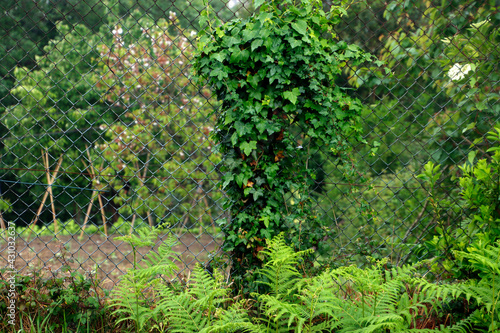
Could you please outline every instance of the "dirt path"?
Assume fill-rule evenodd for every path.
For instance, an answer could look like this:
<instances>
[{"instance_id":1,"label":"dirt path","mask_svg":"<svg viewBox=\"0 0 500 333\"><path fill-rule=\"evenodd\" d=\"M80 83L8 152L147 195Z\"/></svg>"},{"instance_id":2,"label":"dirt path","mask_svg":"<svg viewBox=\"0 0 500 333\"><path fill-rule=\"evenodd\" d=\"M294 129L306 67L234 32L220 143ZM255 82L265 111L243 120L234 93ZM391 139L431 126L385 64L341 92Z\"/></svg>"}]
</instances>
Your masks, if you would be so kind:
<instances>
[{"instance_id":1,"label":"dirt path","mask_svg":"<svg viewBox=\"0 0 500 333\"><path fill-rule=\"evenodd\" d=\"M118 235L107 238L103 235L94 234L80 239L76 236L61 236L57 238L50 236L42 236L27 242L19 237L16 241L16 250L17 256L15 265L21 274L28 274L32 268L50 273L58 270L63 264L65 260L73 269L85 273L96 270L98 278L102 280L102 288L111 288L123 273L132 267L133 259L131 246L117 239ZM176 262L182 275L187 275L197 262L204 263L209 258L209 254L220 249L222 242L222 238L215 238L207 233L197 236L188 232L178 237L174 250L180 255ZM0 268L7 267L7 244L4 239L0 239ZM152 248L138 248L138 260L147 254ZM156 240L155 250L167 236L162 236Z\"/></svg>"}]
</instances>

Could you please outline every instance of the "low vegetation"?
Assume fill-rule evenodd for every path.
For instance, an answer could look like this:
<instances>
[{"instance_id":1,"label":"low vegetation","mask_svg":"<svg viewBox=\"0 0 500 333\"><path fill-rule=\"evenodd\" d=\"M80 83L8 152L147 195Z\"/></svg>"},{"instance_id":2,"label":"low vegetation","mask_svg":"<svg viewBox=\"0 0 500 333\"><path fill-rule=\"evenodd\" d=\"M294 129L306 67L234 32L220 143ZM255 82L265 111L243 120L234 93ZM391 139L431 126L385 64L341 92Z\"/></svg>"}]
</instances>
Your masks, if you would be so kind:
<instances>
[{"instance_id":1,"label":"low vegetation","mask_svg":"<svg viewBox=\"0 0 500 333\"><path fill-rule=\"evenodd\" d=\"M37 274L16 277L16 287L19 293L17 306L19 311L15 327L15 332L257 332L451 332L496 331L500 322L498 302L500 298L500 242L492 245L477 244L466 251L457 252L457 257L467 262L467 268L476 273L477 278L459 282L432 281L427 275L429 263L390 268L387 260L375 261L368 267L362 269L352 265L310 274L304 270L304 259L310 251L295 252L285 241L282 233L268 241L267 247L262 251L265 258L263 267L259 269L257 283L261 288L256 292L248 295L234 294L231 281L221 269L197 266L186 280L175 279L178 268L173 262L178 255L172 250L173 240L165 242L157 252L150 252L142 262L134 261L134 268L128 271L116 288L108 295L102 291L92 274L84 275L63 270L47 278ZM158 228L148 232L122 237L134 248L147 245L157 236ZM5 331L13 331L4 316L0 327ZM6 285L0 295L2 308L6 306Z\"/></svg>"}]
</instances>

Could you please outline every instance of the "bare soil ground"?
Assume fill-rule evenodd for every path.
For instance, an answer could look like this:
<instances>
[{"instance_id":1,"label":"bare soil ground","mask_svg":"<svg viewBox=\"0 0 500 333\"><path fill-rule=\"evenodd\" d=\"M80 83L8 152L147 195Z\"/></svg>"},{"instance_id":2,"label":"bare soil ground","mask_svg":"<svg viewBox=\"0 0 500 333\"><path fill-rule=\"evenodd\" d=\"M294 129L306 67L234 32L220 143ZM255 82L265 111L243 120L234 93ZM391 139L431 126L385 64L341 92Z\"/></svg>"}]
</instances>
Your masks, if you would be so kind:
<instances>
[{"instance_id":1,"label":"bare soil ground","mask_svg":"<svg viewBox=\"0 0 500 333\"><path fill-rule=\"evenodd\" d=\"M48 274L61 268L65 263L70 265L73 270L78 270L84 274L95 270L98 278L102 280L101 286L105 289L111 289L124 273L133 266L133 256L131 246L115 238L120 235L113 235L107 236L93 233L80 239L76 236L42 236L27 241L18 237L16 241L16 255L15 268L22 274L28 274L33 270L39 270ZM180 275L187 275L196 263L204 263L209 259L209 255L219 250L222 244L222 238L216 238L208 234L202 234L197 236L187 232L177 237L178 241L173 249L180 255L176 261ZM0 268L6 267L8 250L5 239L0 238ZM138 249L137 257L139 262L151 249L156 250L166 236L157 238L156 245L152 248L143 247Z\"/></svg>"}]
</instances>

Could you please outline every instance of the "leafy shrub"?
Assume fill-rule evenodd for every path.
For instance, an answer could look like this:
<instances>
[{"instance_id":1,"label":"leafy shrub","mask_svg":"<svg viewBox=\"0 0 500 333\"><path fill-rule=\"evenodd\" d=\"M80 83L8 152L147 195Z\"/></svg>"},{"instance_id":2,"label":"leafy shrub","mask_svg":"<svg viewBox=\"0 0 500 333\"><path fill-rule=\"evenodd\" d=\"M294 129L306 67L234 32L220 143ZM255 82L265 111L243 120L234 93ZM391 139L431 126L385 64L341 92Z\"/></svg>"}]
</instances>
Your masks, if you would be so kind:
<instances>
[{"instance_id":1,"label":"leafy shrub","mask_svg":"<svg viewBox=\"0 0 500 333\"><path fill-rule=\"evenodd\" d=\"M14 274L16 298L16 320L13 328L8 322L9 318L6 317L7 311L1 311L6 314L1 316L0 331L9 332L11 328L21 332L31 332L35 330L39 332L64 332L83 328L94 331L99 329L110 328L108 318L110 314L106 310L105 306L106 292L99 287L100 281L92 274L83 274L77 271L71 271L69 265L63 265L60 271L50 272L48 276L38 271L33 271L26 275L18 273ZM7 294L10 289L7 281L12 275L4 269L0 269L0 309L5 309L8 301Z\"/></svg>"},{"instance_id":2,"label":"leafy shrub","mask_svg":"<svg viewBox=\"0 0 500 333\"><path fill-rule=\"evenodd\" d=\"M492 145L485 153L493 153L481 159L476 159L477 151L471 151L467 162L459 167L461 173L458 178L454 178L456 186L451 192L451 199L447 198L450 193L439 188L437 184L442 175L439 165L434 165L431 161L426 165L423 172L419 177L423 179L428 186L436 233L433 239L425 243L421 248L429 251L433 255L444 258L443 266L449 272L453 272L459 277L468 271L456 266L455 251L464 251L472 244L476 242L491 244L500 238L500 204L498 200L500 193L500 127L496 127L494 131L489 132L487 138Z\"/></svg>"}]
</instances>

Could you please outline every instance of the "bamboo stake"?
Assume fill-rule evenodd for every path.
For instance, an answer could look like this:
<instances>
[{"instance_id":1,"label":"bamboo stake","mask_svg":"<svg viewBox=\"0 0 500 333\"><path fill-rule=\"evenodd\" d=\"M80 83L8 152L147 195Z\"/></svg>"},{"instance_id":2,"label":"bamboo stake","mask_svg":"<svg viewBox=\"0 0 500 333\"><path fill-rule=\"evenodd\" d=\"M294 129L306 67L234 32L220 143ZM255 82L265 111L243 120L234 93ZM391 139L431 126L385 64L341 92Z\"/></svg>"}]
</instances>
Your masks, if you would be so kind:
<instances>
[{"instance_id":1,"label":"bamboo stake","mask_svg":"<svg viewBox=\"0 0 500 333\"><path fill-rule=\"evenodd\" d=\"M132 221L130 229L129 234L133 234L132 233L134 229L134 227L136 216L136 215L134 212L132 219Z\"/></svg>"},{"instance_id":2,"label":"bamboo stake","mask_svg":"<svg viewBox=\"0 0 500 333\"><path fill-rule=\"evenodd\" d=\"M57 165L48 184L47 183L48 187L47 190L46 190L40 206L38 210L36 215L30 224L29 228L30 230L28 235L28 239L30 237L31 233L32 227L36 225L36 223L38 220L46 200L49 194L49 191L48 191L52 184L54 182L57 175L60 167L62 163L63 155L61 154ZM42 155L43 157L43 153L42 151Z\"/></svg>"},{"instance_id":3,"label":"bamboo stake","mask_svg":"<svg viewBox=\"0 0 500 333\"><path fill-rule=\"evenodd\" d=\"M108 233L106 220L105 213L103 205L102 198L99 192L98 193L97 195L100 206L101 215L103 223L105 233L106 237L109 237Z\"/></svg>"},{"instance_id":4,"label":"bamboo stake","mask_svg":"<svg viewBox=\"0 0 500 333\"><path fill-rule=\"evenodd\" d=\"M51 207L53 215L54 231L57 239L58 229L58 225L56 217L55 207L54 202L54 198L52 190L52 186L48 186L48 189L51 202ZM45 154L45 158L43 158L43 150L42 153L42 158L44 161L44 163L46 171L47 182L51 184L51 181L49 169L49 159L48 152L46 149Z\"/></svg>"},{"instance_id":5,"label":"bamboo stake","mask_svg":"<svg viewBox=\"0 0 500 333\"><path fill-rule=\"evenodd\" d=\"M94 199L95 201L96 196L93 191L91 198L91 200L90 202L86 213L85 218L80 235L80 239L84 238L83 237L83 234L87 223L89 219L91 210L93 205Z\"/></svg>"},{"instance_id":6,"label":"bamboo stake","mask_svg":"<svg viewBox=\"0 0 500 333\"><path fill-rule=\"evenodd\" d=\"M103 205L102 200L100 193L99 188L96 188L97 192L98 202L99 200L101 214L105 233L106 237L109 237L107 229L106 219ZM89 160L89 165L91 169L91 173L92 179L97 178L97 183L99 186L99 180L96 175L92 160L87 146L86 145L86 149ZM102 165L101 168L99 169L102 169Z\"/></svg>"}]
</instances>

